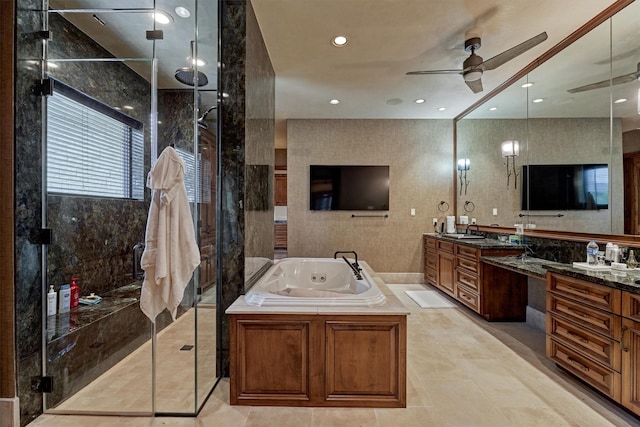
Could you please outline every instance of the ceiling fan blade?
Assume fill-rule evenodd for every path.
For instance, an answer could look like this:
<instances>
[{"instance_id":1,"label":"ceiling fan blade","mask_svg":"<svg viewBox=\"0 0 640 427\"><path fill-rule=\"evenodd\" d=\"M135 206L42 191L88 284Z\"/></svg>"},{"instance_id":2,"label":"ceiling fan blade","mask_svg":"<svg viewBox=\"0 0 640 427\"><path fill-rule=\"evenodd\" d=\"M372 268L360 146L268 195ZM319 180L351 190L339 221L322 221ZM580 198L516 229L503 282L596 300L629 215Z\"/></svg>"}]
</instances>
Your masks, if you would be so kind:
<instances>
[{"instance_id":1,"label":"ceiling fan blade","mask_svg":"<svg viewBox=\"0 0 640 427\"><path fill-rule=\"evenodd\" d=\"M492 70L497 68L507 62L526 52L527 51L546 40L548 37L546 32L543 32L532 38L493 57L483 62L482 66L486 70Z\"/></svg>"},{"instance_id":2,"label":"ceiling fan blade","mask_svg":"<svg viewBox=\"0 0 640 427\"><path fill-rule=\"evenodd\" d=\"M594 83L571 89L567 90L567 92L572 93L576 93L607 87L611 85L617 85L631 82L636 81L639 72L633 72L628 74L617 77L609 81L609 79Z\"/></svg>"},{"instance_id":3,"label":"ceiling fan blade","mask_svg":"<svg viewBox=\"0 0 640 427\"><path fill-rule=\"evenodd\" d=\"M414 71L408 72L405 74L410 75L419 75L440 74L462 74L463 70L459 69L455 70L436 70L418 71Z\"/></svg>"},{"instance_id":4,"label":"ceiling fan blade","mask_svg":"<svg viewBox=\"0 0 640 427\"><path fill-rule=\"evenodd\" d=\"M481 79L477 79L479 80L469 81L464 81L467 85L474 93L478 93L483 91L483 89Z\"/></svg>"}]
</instances>

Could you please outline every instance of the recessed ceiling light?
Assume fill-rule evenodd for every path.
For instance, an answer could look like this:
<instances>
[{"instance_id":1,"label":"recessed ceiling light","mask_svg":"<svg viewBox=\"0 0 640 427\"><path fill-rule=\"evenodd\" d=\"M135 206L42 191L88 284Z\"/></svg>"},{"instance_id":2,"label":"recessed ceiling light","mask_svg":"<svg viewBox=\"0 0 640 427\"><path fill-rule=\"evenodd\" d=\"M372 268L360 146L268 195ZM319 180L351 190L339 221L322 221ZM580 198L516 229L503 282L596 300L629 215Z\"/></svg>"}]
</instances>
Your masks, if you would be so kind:
<instances>
[{"instance_id":1,"label":"recessed ceiling light","mask_svg":"<svg viewBox=\"0 0 640 427\"><path fill-rule=\"evenodd\" d=\"M115 106L117 107L113 107L115 110L120 111L121 109L122 108Z\"/></svg>"},{"instance_id":2,"label":"recessed ceiling light","mask_svg":"<svg viewBox=\"0 0 640 427\"><path fill-rule=\"evenodd\" d=\"M425 99L419 98L421 99L416 99L414 102L417 104L421 104L425 102Z\"/></svg>"},{"instance_id":3,"label":"recessed ceiling light","mask_svg":"<svg viewBox=\"0 0 640 427\"><path fill-rule=\"evenodd\" d=\"M528 82L521 85L522 88L527 88L532 86L535 84L532 82Z\"/></svg>"},{"instance_id":4,"label":"recessed ceiling light","mask_svg":"<svg viewBox=\"0 0 640 427\"><path fill-rule=\"evenodd\" d=\"M337 99L333 99L329 101L330 104L335 105L339 104L341 102Z\"/></svg>"},{"instance_id":5,"label":"recessed ceiling light","mask_svg":"<svg viewBox=\"0 0 640 427\"><path fill-rule=\"evenodd\" d=\"M497 107L492 107L488 109L491 111L495 111L499 108Z\"/></svg>"},{"instance_id":6,"label":"recessed ceiling light","mask_svg":"<svg viewBox=\"0 0 640 427\"><path fill-rule=\"evenodd\" d=\"M153 15L156 22L160 24L168 24L172 22L173 22L173 18L168 14L165 12L155 12Z\"/></svg>"},{"instance_id":7,"label":"recessed ceiling light","mask_svg":"<svg viewBox=\"0 0 640 427\"><path fill-rule=\"evenodd\" d=\"M124 105L123 108L128 110L132 110L135 108L129 105Z\"/></svg>"},{"instance_id":8,"label":"recessed ceiling light","mask_svg":"<svg viewBox=\"0 0 640 427\"><path fill-rule=\"evenodd\" d=\"M535 100L534 98L532 102L535 103L540 103L544 101L544 98L536 98Z\"/></svg>"},{"instance_id":9,"label":"recessed ceiling light","mask_svg":"<svg viewBox=\"0 0 640 427\"><path fill-rule=\"evenodd\" d=\"M439 106L438 111L445 111L446 109L446 107L440 107Z\"/></svg>"},{"instance_id":10,"label":"recessed ceiling light","mask_svg":"<svg viewBox=\"0 0 640 427\"><path fill-rule=\"evenodd\" d=\"M386 102L387 105L399 105L403 103L403 100L399 98L390 98L392 99L388 99Z\"/></svg>"},{"instance_id":11,"label":"recessed ceiling light","mask_svg":"<svg viewBox=\"0 0 640 427\"><path fill-rule=\"evenodd\" d=\"M620 103L626 102L629 99L625 98L619 98L621 99L617 99L613 102L617 104Z\"/></svg>"},{"instance_id":12,"label":"recessed ceiling light","mask_svg":"<svg viewBox=\"0 0 640 427\"><path fill-rule=\"evenodd\" d=\"M348 42L348 40L346 36L337 36L333 38L331 42L334 46L338 47L342 47L345 46Z\"/></svg>"},{"instance_id":13,"label":"recessed ceiling light","mask_svg":"<svg viewBox=\"0 0 640 427\"><path fill-rule=\"evenodd\" d=\"M187 8L180 6L179 6L175 8L175 11L178 16L182 18L189 18L191 14L189 10Z\"/></svg>"}]
</instances>

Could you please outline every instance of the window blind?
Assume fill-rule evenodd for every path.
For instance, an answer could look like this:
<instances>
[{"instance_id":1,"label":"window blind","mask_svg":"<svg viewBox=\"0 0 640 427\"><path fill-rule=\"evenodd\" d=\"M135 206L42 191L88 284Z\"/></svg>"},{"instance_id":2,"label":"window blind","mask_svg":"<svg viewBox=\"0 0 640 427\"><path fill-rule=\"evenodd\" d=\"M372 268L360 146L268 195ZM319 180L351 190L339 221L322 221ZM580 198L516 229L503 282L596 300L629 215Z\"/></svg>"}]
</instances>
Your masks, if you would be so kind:
<instances>
[{"instance_id":1,"label":"window blind","mask_svg":"<svg viewBox=\"0 0 640 427\"><path fill-rule=\"evenodd\" d=\"M142 128L136 129L125 123L86 105L97 101L84 103L55 91L54 95L48 98L47 109L47 191L53 193L121 198L144 199L144 141Z\"/></svg>"}]
</instances>

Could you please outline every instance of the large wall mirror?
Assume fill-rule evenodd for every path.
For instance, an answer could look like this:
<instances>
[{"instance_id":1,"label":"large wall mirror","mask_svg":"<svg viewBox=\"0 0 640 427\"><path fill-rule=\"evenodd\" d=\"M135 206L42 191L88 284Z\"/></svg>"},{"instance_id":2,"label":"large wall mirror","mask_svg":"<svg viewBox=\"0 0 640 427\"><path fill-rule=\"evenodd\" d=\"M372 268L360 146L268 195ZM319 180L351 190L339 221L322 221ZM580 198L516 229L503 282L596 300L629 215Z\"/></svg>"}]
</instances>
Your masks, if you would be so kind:
<instances>
[{"instance_id":1,"label":"large wall mirror","mask_svg":"<svg viewBox=\"0 0 640 427\"><path fill-rule=\"evenodd\" d=\"M640 24L637 19L640 14L640 3L633 2L499 93L480 104L456 123L458 160L469 159L469 169L466 173L467 185L459 179L457 190L457 214L475 218L479 224L512 227L517 223L530 224L531 228L575 233L640 234L638 215L636 153L640 154L640 106L638 98L640 87Z\"/></svg>"}]
</instances>

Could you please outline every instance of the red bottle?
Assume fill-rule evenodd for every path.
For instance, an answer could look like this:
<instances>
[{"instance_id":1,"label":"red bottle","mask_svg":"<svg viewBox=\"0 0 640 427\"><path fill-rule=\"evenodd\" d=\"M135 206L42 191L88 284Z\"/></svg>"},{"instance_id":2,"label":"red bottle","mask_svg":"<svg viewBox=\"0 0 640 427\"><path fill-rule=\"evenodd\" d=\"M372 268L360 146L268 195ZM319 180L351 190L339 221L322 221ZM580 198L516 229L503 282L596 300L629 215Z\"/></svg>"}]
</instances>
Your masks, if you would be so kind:
<instances>
[{"instance_id":1,"label":"red bottle","mask_svg":"<svg viewBox=\"0 0 640 427\"><path fill-rule=\"evenodd\" d=\"M72 283L70 289L70 306L71 308L78 307L79 305L80 291L79 285L78 287L77 282L78 278L74 277L72 279Z\"/></svg>"}]
</instances>

